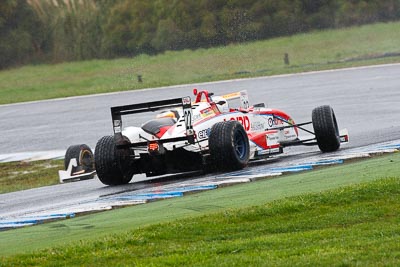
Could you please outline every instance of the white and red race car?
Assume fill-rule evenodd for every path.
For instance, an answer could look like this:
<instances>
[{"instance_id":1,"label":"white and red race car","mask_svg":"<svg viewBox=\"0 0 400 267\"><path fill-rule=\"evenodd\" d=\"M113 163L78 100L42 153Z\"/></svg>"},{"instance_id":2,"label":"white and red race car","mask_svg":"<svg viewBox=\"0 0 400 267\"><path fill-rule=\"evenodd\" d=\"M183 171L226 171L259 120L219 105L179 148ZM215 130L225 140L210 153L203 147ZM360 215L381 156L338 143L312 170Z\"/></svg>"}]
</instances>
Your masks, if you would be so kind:
<instances>
[{"instance_id":1,"label":"white and red race car","mask_svg":"<svg viewBox=\"0 0 400 267\"><path fill-rule=\"evenodd\" d=\"M330 152L338 150L341 144L349 141L347 130L339 131L334 112L330 106L322 106L315 108L312 112L312 121L298 124L286 113L277 109L265 108L265 104L250 105L247 91L242 91L222 96L215 96L207 91L194 89L194 101L189 96L180 98L115 107L111 107L114 135L102 137L97 143L95 150L95 167L97 175L101 182L107 185L116 185L129 183L134 174L144 173L148 176L152 176L197 170L216 171L229 171L241 169L247 166L249 161L270 157L272 155L282 153L284 147L298 145L318 145L322 152ZM122 127L122 116L153 111L161 111L155 119L150 120L139 126ZM311 137L301 139L299 135L299 129L309 133ZM312 123L314 131L307 130L303 126Z\"/></svg>"}]
</instances>

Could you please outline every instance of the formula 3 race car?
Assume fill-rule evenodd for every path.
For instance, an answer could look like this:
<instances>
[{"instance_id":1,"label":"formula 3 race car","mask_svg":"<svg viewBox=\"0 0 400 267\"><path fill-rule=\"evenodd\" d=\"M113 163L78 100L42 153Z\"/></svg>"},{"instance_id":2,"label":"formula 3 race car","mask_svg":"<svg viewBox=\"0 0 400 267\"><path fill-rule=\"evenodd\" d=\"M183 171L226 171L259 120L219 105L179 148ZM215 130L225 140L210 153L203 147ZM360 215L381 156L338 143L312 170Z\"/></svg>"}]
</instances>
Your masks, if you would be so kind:
<instances>
[{"instance_id":1,"label":"formula 3 race car","mask_svg":"<svg viewBox=\"0 0 400 267\"><path fill-rule=\"evenodd\" d=\"M114 107L111 108L114 135L102 137L96 144L94 160L97 175L101 182L107 185L117 185L129 183L135 174L145 173L149 177L167 174L199 170L210 171L229 171L238 170L246 167L249 161L267 158L273 155L283 153L284 147L300 145L317 145L322 152L330 152L338 150L341 144L349 141L347 130L339 131L338 125L333 109L326 105L315 108L312 112L312 121L298 124L286 113L277 109L266 108L263 103L250 106L247 91L242 91L221 96L215 96L207 91L194 89L194 101L189 96L180 98ZM139 126L131 126L123 127L122 116L155 111L159 112L157 117L146 122ZM307 132L311 136L303 139L299 135L300 130ZM313 132L303 127L308 124L312 124Z\"/></svg>"}]
</instances>

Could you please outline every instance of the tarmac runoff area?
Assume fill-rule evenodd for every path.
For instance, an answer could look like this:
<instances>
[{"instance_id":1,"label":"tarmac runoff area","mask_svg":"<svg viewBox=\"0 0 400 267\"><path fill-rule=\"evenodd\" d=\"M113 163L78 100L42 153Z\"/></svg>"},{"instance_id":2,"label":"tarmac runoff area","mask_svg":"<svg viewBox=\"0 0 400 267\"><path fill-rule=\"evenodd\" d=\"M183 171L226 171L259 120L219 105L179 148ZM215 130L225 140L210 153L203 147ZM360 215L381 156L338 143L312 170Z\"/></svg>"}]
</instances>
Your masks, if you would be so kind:
<instances>
[{"instance_id":1,"label":"tarmac runoff area","mask_svg":"<svg viewBox=\"0 0 400 267\"><path fill-rule=\"evenodd\" d=\"M314 166L319 166L341 164L350 159L361 158L367 158L377 154L400 152L400 140L383 143L348 149L343 149L333 153L325 154L319 153L310 157L298 158L287 163L283 161L278 164L253 164L248 168L238 171L184 180L178 179L180 181L165 183L158 183L154 186L132 191L126 191L109 195L102 196L92 199L87 199L71 205L49 209L44 211L28 213L16 216L0 217L0 230L7 230L39 224L57 220L69 219L84 214L94 212L110 210L116 207L138 205L160 200L178 197L182 197L188 194L205 191L236 184L246 183L269 177L279 176L288 173L313 170ZM21 153L4 155L0 155L0 162L26 160L52 159L53 158L58 159L63 158L65 151L51 151L49 152Z\"/></svg>"}]
</instances>

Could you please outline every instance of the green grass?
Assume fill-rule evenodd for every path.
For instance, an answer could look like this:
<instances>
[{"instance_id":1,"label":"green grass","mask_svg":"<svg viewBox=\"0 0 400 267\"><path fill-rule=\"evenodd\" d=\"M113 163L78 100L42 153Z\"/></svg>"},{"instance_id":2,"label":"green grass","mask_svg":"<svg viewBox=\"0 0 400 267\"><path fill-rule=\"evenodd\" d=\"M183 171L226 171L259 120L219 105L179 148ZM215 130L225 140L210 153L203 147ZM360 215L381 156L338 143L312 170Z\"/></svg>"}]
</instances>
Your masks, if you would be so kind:
<instances>
[{"instance_id":1,"label":"green grass","mask_svg":"<svg viewBox=\"0 0 400 267\"><path fill-rule=\"evenodd\" d=\"M169 52L155 56L142 55L132 58L109 60L97 60L50 65L27 66L0 72L0 104L100 93L111 92L198 82L203 82L235 78L259 76L327 69L384 63L400 62L400 57L363 60L371 57L389 52L399 53L400 33L400 22L393 23L382 23L338 30L332 30L303 34L264 41L260 41L215 48ZM290 66L285 66L283 62L284 53L289 53ZM137 81L137 75L142 75L143 80L142 84ZM349 62L341 62L351 58L358 58L358 60Z\"/></svg>"},{"instance_id":2,"label":"green grass","mask_svg":"<svg viewBox=\"0 0 400 267\"><path fill-rule=\"evenodd\" d=\"M58 170L64 170L64 160L45 160L43 161L26 162L26 161L6 163L0 163L0 194L5 193L39 187L44 186L57 184L59 183L58 174Z\"/></svg>"},{"instance_id":3,"label":"green grass","mask_svg":"<svg viewBox=\"0 0 400 267\"><path fill-rule=\"evenodd\" d=\"M0 232L0 241L1 266L28 266L35 265L46 266L97 265L112 266L132 265L145 266L176 265L219 266L270 265L275 266L310 265L363 266L400 265L400 205L400 152L364 161L318 169L314 171L280 177L237 186L224 188L180 198L120 209L22 229Z\"/></svg>"},{"instance_id":4,"label":"green grass","mask_svg":"<svg viewBox=\"0 0 400 267\"><path fill-rule=\"evenodd\" d=\"M323 193L290 198L243 209L234 209L206 216L150 226L134 231L129 231L122 235L111 235L93 242L82 241L74 246L50 249L31 255L19 256L9 263L6 259L2 264L53 266L70 265L123 266L127 265L150 266L264 266L302 266L306 265L335 266L358 265L362 266L393 265L400 265L400 207L398 203L400 195L400 179L386 179L375 182L349 187Z\"/></svg>"}]
</instances>

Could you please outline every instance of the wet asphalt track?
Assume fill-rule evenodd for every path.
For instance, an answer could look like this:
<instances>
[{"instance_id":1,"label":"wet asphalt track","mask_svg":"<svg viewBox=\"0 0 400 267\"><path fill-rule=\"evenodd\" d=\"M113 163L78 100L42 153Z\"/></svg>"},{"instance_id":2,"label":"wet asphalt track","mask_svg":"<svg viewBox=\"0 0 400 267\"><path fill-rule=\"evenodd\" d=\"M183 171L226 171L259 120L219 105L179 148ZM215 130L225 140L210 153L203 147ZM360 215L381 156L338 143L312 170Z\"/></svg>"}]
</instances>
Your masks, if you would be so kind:
<instances>
[{"instance_id":1,"label":"wet asphalt track","mask_svg":"<svg viewBox=\"0 0 400 267\"><path fill-rule=\"evenodd\" d=\"M342 149L351 148L400 139L400 68L400 64L313 73L280 76L171 87L165 88L56 100L0 106L0 119L2 127L0 138L0 154L19 152L67 149L70 144L85 143L93 147L101 136L112 134L110 110L110 106L142 102L190 95L193 87L204 89L220 94L247 89L252 103L265 102L267 106L281 109L287 112L298 122L309 121L312 109L318 105L329 104L334 108L340 129L346 127L350 132L351 143ZM145 178L142 176L136 176L129 185L114 187L105 187L97 179L59 185L0 195L0 217L43 210L56 206L68 205L72 201L83 201L105 195L111 195L117 192L134 190L151 186L148 182L132 183ZM295 161L302 157L319 155L318 147L290 148L289 152L295 152L295 156L286 155L277 163L273 162L269 164L279 164L283 161Z\"/></svg>"}]
</instances>

